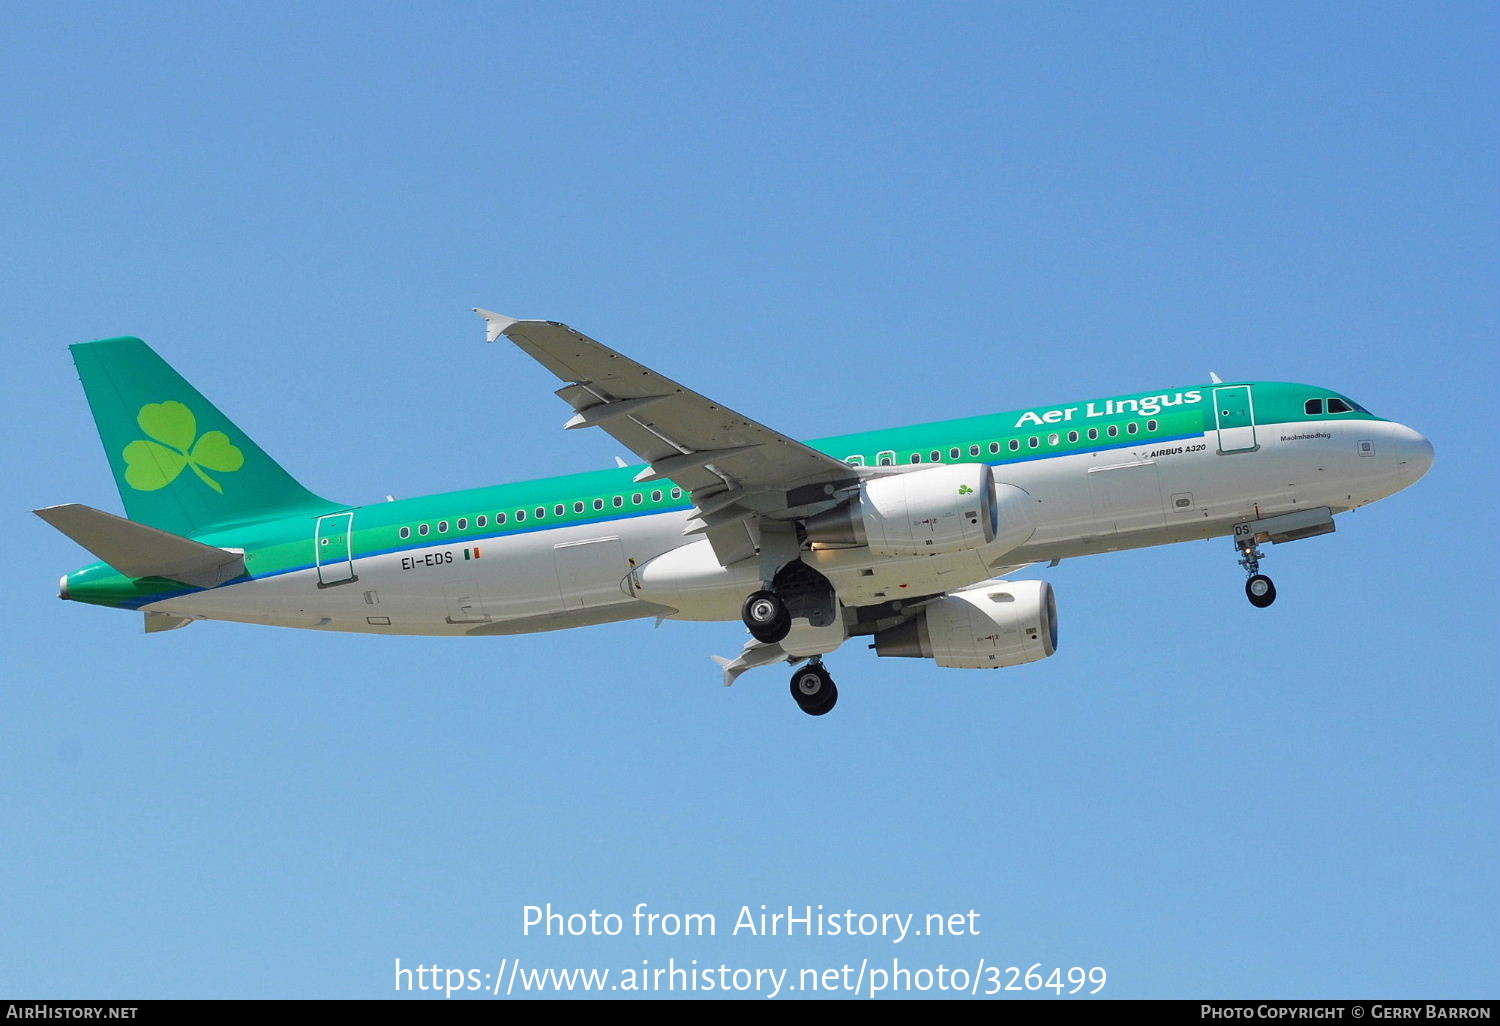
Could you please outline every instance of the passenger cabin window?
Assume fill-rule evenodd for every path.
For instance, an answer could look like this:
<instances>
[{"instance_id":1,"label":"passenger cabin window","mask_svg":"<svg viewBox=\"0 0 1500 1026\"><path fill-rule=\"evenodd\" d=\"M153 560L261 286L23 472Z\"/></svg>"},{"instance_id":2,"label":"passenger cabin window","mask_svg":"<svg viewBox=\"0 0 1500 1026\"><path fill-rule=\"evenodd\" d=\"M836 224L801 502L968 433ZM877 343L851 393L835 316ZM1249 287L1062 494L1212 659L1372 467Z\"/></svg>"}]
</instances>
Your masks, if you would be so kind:
<instances>
[{"instance_id":1,"label":"passenger cabin window","mask_svg":"<svg viewBox=\"0 0 1500 1026\"><path fill-rule=\"evenodd\" d=\"M852 455L845 458L846 464L852 467L861 467L865 466L865 461L863 455Z\"/></svg>"},{"instance_id":2,"label":"passenger cabin window","mask_svg":"<svg viewBox=\"0 0 1500 1026\"><path fill-rule=\"evenodd\" d=\"M468 526L468 522L467 518L459 518L457 522L457 530L462 531L467 530Z\"/></svg>"},{"instance_id":3,"label":"passenger cabin window","mask_svg":"<svg viewBox=\"0 0 1500 1026\"><path fill-rule=\"evenodd\" d=\"M1323 407L1323 400L1320 398L1306 400L1304 408L1306 415L1320 415L1324 412Z\"/></svg>"},{"instance_id":4,"label":"passenger cabin window","mask_svg":"<svg viewBox=\"0 0 1500 1026\"><path fill-rule=\"evenodd\" d=\"M487 515L479 515L476 520L476 526L481 529L486 527L488 523L488 519Z\"/></svg>"},{"instance_id":5,"label":"passenger cabin window","mask_svg":"<svg viewBox=\"0 0 1500 1026\"><path fill-rule=\"evenodd\" d=\"M1079 433L1076 431L1070 431L1068 434L1068 441L1071 443L1075 443L1079 441Z\"/></svg>"},{"instance_id":6,"label":"passenger cabin window","mask_svg":"<svg viewBox=\"0 0 1500 1026\"><path fill-rule=\"evenodd\" d=\"M612 503L615 508L619 508L623 506L624 501L622 496L613 496Z\"/></svg>"},{"instance_id":7,"label":"passenger cabin window","mask_svg":"<svg viewBox=\"0 0 1500 1026\"><path fill-rule=\"evenodd\" d=\"M1157 431L1160 423L1154 419L1147 421L1147 430L1151 432Z\"/></svg>"},{"instance_id":8,"label":"passenger cabin window","mask_svg":"<svg viewBox=\"0 0 1500 1026\"><path fill-rule=\"evenodd\" d=\"M498 512L495 516L495 522L497 526L506 524L507 514L503 512Z\"/></svg>"},{"instance_id":9,"label":"passenger cabin window","mask_svg":"<svg viewBox=\"0 0 1500 1026\"><path fill-rule=\"evenodd\" d=\"M1100 437L1098 428L1090 427L1087 433L1089 441L1097 440Z\"/></svg>"},{"instance_id":10,"label":"passenger cabin window","mask_svg":"<svg viewBox=\"0 0 1500 1026\"><path fill-rule=\"evenodd\" d=\"M949 458L955 460L960 459L961 451L957 446L949 449Z\"/></svg>"},{"instance_id":11,"label":"passenger cabin window","mask_svg":"<svg viewBox=\"0 0 1500 1026\"><path fill-rule=\"evenodd\" d=\"M438 523L437 528L438 534L447 533L450 524L445 520Z\"/></svg>"},{"instance_id":12,"label":"passenger cabin window","mask_svg":"<svg viewBox=\"0 0 1500 1026\"><path fill-rule=\"evenodd\" d=\"M1330 397L1327 401L1327 409L1329 414L1343 413L1352 412L1352 407L1340 398Z\"/></svg>"},{"instance_id":13,"label":"passenger cabin window","mask_svg":"<svg viewBox=\"0 0 1500 1026\"><path fill-rule=\"evenodd\" d=\"M402 526L399 531L399 537L402 539L406 539L410 537L411 532L409 527Z\"/></svg>"},{"instance_id":14,"label":"passenger cabin window","mask_svg":"<svg viewBox=\"0 0 1500 1026\"><path fill-rule=\"evenodd\" d=\"M913 453L910 457L910 463L915 464L920 464L922 461L921 454L917 453Z\"/></svg>"},{"instance_id":15,"label":"passenger cabin window","mask_svg":"<svg viewBox=\"0 0 1500 1026\"><path fill-rule=\"evenodd\" d=\"M652 492L651 498L653 502L659 502L663 499L663 494L659 489Z\"/></svg>"},{"instance_id":16,"label":"passenger cabin window","mask_svg":"<svg viewBox=\"0 0 1500 1026\"><path fill-rule=\"evenodd\" d=\"M534 512L537 519L545 519L546 511L545 507L536 507Z\"/></svg>"},{"instance_id":17,"label":"passenger cabin window","mask_svg":"<svg viewBox=\"0 0 1500 1026\"><path fill-rule=\"evenodd\" d=\"M992 454L998 454L1000 451L1000 444L997 442L991 442L989 445L989 452Z\"/></svg>"},{"instance_id":18,"label":"passenger cabin window","mask_svg":"<svg viewBox=\"0 0 1500 1026\"><path fill-rule=\"evenodd\" d=\"M517 510L515 514L515 518L517 522L524 522L526 519L526 511L524 510Z\"/></svg>"},{"instance_id":19,"label":"passenger cabin window","mask_svg":"<svg viewBox=\"0 0 1500 1026\"><path fill-rule=\"evenodd\" d=\"M981 453L981 447L978 445L971 445L969 448L969 452L970 456L975 457L979 456Z\"/></svg>"},{"instance_id":20,"label":"passenger cabin window","mask_svg":"<svg viewBox=\"0 0 1500 1026\"><path fill-rule=\"evenodd\" d=\"M1057 433L1051 433L1048 437L1047 442L1049 446L1057 446L1060 442L1060 435Z\"/></svg>"},{"instance_id":21,"label":"passenger cabin window","mask_svg":"<svg viewBox=\"0 0 1500 1026\"><path fill-rule=\"evenodd\" d=\"M419 525L418 531L418 535L425 536L429 534L429 525L425 524Z\"/></svg>"},{"instance_id":22,"label":"passenger cabin window","mask_svg":"<svg viewBox=\"0 0 1500 1026\"><path fill-rule=\"evenodd\" d=\"M575 514L580 514L585 512L586 506L584 502L580 501L575 501L573 504L573 509Z\"/></svg>"},{"instance_id":23,"label":"passenger cabin window","mask_svg":"<svg viewBox=\"0 0 1500 1026\"><path fill-rule=\"evenodd\" d=\"M1009 442L1009 449L1013 452L1019 451L1020 447L1020 441L1017 439L1011 439Z\"/></svg>"},{"instance_id":24,"label":"passenger cabin window","mask_svg":"<svg viewBox=\"0 0 1500 1026\"><path fill-rule=\"evenodd\" d=\"M1110 425L1107 429L1108 436L1113 438L1118 436L1119 432L1119 429L1117 425Z\"/></svg>"},{"instance_id":25,"label":"passenger cabin window","mask_svg":"<svg viewBox=\"0 0 1500 1026\"><path fill-rule=\"evenodd\" d=\"M684 493L681 488L673 488L670 494L673 499L680 499Z\"/></svg>"},{"instance_id":26,"label":"passenger cabin window","mask_svg":"<svg viewBox=\"0 0 1500 1026\"><path fill-rule=\"evenodd\" d=\"M895 466L895 455L893 451L885 451L878 454L877 458L879 466Z\"/></svg>"},{"instance_id":27,"label":"passenger cabin window","mask_svg":"<svg viewBox=\"0 0 1500 1026\"><path fill-rule=\"evenodd\" d=\"M1028 444L1031 449L1035 449L1039 447L1040 441L1037 436L1029 436Z\"/></svg>"},{"instance_id":28,"label":"passenger cabin window","mask_svg":"<svg viewBox=\"0 0 1500 1026\"><path fill-rule=\"evenodd\" d=\"M593 509L597 511L603 511L605 504L603 498L595 498L592 503Z\"/></svg>"},{"instance_id":29,"label":"passenger cabin window","mask_svg":"<svg viewBox=\"0 0 1500 1026\"><path fill-rule=\"evenodd\" d=\"M940 450L932 450L929 455L930 461L935 463L940 462L942 458Z\"/></svg>"},{"instance_id":30,"label":"passenger cabin window","mask_svg":"<svg viewBox=\"0 0 1500 1026\"><path fill-rule=\"evenodd\" d=\"M1133 435L1139 433L1139 424L1136 422L1130 422L1127 426L1128 433Z\"/></svg>"},{"instance_id":31,"label":"passenger cabin window","mask_svg":"<svg viewBox=\"0 0 1500 1026\"><path fill-rule=\"evenodd\" d=\"M566 506L563 504L556 504L553 511L555 516L563 516L566 512Z\"/></svg>"}]
</instances>

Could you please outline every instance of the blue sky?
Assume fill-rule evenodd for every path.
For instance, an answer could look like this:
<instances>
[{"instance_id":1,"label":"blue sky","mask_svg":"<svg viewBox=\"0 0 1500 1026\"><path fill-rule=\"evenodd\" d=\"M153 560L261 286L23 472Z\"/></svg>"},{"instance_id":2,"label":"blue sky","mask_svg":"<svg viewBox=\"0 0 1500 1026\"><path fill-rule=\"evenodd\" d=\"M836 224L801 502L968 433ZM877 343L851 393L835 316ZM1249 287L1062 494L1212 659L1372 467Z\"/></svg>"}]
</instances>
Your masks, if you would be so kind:
<instances>
[{"instance_id":1,"label":"blue sky","mask_svg":"<svg viewBox=\"0 0 1500 1026\"><path fill-rule=\"evenodd\" d=\"M1112 997L1493 997L1500 974L1500 761L1492 398L1500 311L1500 16L1492 4L448 4L414 6L12 5L0 48L4 381L0 530L7 539L0 744L0 993L16 996L387 996L401 964L617 968L666 962L815 969L899 957L904 965L1104 966ZM738 650L738 624L626 624L515 639L373 639L211 623L147 638L136 616L57 602L54 581L87 557L27 511L68 500L120 510L65 345L123 333L143 336L313 490L353 503L611 465L608 437L569 431L551 377L512 347L484 347L474 305L566 322L784 432L807 437L1235 377L1318 382L1429 435L1437 465L1417 487L1342 519L1337 535L1270 550L1279 603L1251 610L1226 540L1071 561L1045 573L1059 592L1062 646L1050 661L993 674L946 670L849 646L828 660L843 693L833 716L801 716L774 668L722 690L708 655ZM739 907L821 905L860 912L980 912L978 937L889 940L727 936ZM627 913L643 900L654 910L715 913L720 936L689 940L523 937L522 906Z\"/></svg>"}]
</instances>

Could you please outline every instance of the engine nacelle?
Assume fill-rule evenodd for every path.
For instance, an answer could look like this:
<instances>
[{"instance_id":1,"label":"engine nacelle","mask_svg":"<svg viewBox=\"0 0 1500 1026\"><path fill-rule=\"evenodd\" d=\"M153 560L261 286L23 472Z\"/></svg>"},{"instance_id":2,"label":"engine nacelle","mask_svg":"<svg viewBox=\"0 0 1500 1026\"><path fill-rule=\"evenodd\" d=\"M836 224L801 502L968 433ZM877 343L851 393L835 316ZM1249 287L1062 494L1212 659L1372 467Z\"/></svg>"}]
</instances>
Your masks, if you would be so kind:
<instances>
[{"instance_id":1,"label":"engine nacelle","mask_svg":"<svg viewBox=\"0 0 1500 1026\"><path fill-rule=\"evenodd\" d=\"M932 658L942 667L973 668L997 668L1023 664L1052 656L1057 646L1057 617L1054 591L1046 581L995 581L977 588L941 598L927 605L911 620L875 634L874 646L879 656Z\"/></svg>"},{"instance_id":2,"label":"engine nacelle","mask_svg":"<svg viewBox=\"0 0 1500 1026\"><path fill-rule=\"evenodd\" d=\"M858 494L836 507L806 520L806 539L817 547L850 547L866 545L877 555L892 556L933 555L982 547L994 539L998 527L991 467L984 464L955 464L868 480L860 484Z\"/></svg>"}]
</instances>

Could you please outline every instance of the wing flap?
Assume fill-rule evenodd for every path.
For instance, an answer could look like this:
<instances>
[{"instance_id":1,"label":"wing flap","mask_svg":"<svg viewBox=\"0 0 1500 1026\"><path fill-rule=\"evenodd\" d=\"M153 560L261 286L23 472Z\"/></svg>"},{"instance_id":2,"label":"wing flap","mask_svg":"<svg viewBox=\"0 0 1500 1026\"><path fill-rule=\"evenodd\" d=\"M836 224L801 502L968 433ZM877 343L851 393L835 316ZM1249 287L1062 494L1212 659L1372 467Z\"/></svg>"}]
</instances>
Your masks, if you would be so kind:
<instances>
[{"instance_id":1,"label":"wing flap","mask_svg":"<svg viewBox=\"0 0 1500 1026\"><path fill-rule=\"evenodd\" d=\"M723 669L723 683L725 687L732 686L737 678L750 669L780 661L797 661L786 653L780 644L760 642L753 640L745 645L741 653L733 660L717 655L709 657Z\"/></svg>"}]
</instances>

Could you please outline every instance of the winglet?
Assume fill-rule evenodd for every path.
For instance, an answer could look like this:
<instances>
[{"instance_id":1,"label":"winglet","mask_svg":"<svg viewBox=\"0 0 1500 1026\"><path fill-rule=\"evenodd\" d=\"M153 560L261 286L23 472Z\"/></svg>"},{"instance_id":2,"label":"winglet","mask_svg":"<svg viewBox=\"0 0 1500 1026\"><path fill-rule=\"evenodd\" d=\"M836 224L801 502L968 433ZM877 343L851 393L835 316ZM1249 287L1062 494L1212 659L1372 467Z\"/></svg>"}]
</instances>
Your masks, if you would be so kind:
<instances>
[{"instance_id":1,"label":"winglet","mask_svg":"<svg viewBox=\"0 0 1500 1026\"><path fill-rule=\"evenodd\" d=\"M474 312L483 317L487 324L486 341L493 344L511 325L518 323L518 319L512 318L481 308L472 308Z\"/></svg>"}]
</instances>

